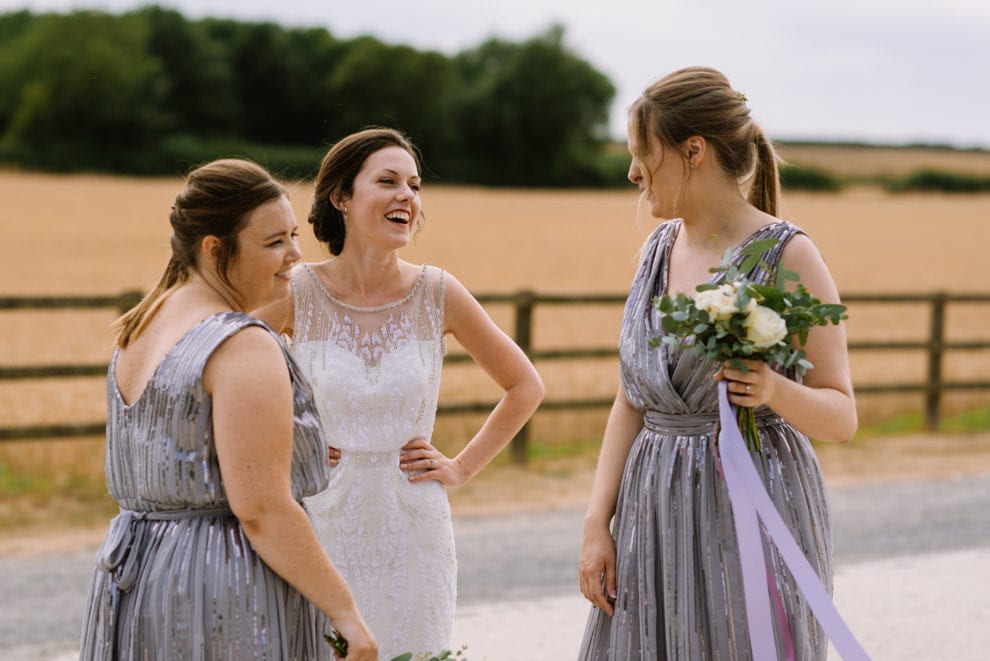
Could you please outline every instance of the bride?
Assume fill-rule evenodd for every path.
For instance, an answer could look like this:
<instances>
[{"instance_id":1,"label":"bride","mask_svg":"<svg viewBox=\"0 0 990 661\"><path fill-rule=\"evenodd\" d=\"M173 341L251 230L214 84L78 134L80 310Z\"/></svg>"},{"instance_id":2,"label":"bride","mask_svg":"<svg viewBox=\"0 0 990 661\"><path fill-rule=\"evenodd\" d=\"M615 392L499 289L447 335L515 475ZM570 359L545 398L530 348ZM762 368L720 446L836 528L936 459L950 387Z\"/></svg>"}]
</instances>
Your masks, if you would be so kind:
<instances>
[{"instance_id":1,"label":"bride","mask_svg":"<svg viewBox=\"0 0 990 661\"><path fill-rule=\"evenodd\" d=\"M318 175L310 221L318 238L334 257L324 262L299 265L292 273L293 298L255 313L293 336L291 351L312 384L330 446L331 480L327 489L305 501L317 534L346 580L386 659L404 652L435 653L450 645L456 590L456 561L450 511L445 487L462 485L476 475L509 441L535 411L544 394L541 379L520 348L499 329L461 282L437 267L407 263L398 257L421 217L420 168L415 149L404 135L391 129L367 129L342 139L325 155ZM445 342L449 332L504 391L503 397L471 441L454 457L447 457L431 443Z\"/></svg>"}]
</instances>

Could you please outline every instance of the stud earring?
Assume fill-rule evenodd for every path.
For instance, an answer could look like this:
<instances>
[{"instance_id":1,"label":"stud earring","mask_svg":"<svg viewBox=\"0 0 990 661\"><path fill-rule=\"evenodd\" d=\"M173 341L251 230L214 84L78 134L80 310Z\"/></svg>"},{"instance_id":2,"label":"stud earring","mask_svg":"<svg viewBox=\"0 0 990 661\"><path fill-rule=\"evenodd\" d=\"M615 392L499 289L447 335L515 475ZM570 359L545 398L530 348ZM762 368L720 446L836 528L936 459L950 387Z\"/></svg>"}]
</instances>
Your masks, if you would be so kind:
<instances>
[{"instance_id":1,"label":"stud earring","mask_svg":"<svg viewBox=\"0 0 990 661\"><path fill-rule=\"evenodd\" d=\"M689 165L690 169L693 170L695 169L696 165L696 163L694 162L690 162Z\"/></svg>"}]
</instances>

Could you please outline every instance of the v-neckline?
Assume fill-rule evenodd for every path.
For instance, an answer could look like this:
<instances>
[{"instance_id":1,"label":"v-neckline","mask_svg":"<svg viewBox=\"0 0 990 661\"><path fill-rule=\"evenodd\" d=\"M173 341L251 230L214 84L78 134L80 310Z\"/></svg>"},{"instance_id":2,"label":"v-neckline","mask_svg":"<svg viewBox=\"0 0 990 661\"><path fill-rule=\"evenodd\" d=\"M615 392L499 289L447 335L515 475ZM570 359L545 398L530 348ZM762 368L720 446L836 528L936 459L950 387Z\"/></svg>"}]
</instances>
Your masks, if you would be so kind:
<instances>
[{"instance_id":1,"label":"v-neckline","mask_svg":"<svg viewBox=\"0 0 990 661\"><path fill-rule=\"evenodd\" d=\"M662 289L656 292L657 296L661 297L667 294L669 290L669 280L671 255L673 246L683 225L683 221L680 219L674 221L675 224L671 232L672 236L666 241L666 245L662 248L664 252L662 270ZM740 250L753 241L755 237L770 228L780 224L785 221L779 220L760 226L731 249L734 256L738 254ZM721 277L721 273L713 273L708 279L705 284L714 284L717 278Z\"/></svg>"},{"instance_id":2,"label":"v-neckline","mask_svg":"<svg viewBox=\"0 0 990 661\"><path fill-rule=\"evenodd\" d=\"M120 389L116 370L117 360L120 351L119 347L115 348L110 367L111 380L116 397L125 410L130 410L143 401L147 392L167 361L184 342L198 329L209 321L221 315L228 314L233 311L226 311L213 314L201 320L188 329L162 357L158 363L136 399L129 404L125 399Z\"/></svg>"}]
</instances>

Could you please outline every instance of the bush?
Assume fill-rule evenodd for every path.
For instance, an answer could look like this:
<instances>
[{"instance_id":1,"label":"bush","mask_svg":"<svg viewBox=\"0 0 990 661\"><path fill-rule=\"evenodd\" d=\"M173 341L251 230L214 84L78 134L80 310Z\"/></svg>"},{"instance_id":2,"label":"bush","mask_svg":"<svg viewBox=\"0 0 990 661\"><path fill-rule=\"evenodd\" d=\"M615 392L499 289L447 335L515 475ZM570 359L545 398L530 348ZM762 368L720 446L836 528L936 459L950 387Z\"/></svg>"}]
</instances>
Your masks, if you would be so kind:
<instances>
[{"instance_id":1,"label":"bush","mask_svg":"<svg viewBox=\"0 0 990 661\"><path fill-rule=\"evenodd\" d=\"M885 182L886 189L896 192L915 191L958 193L973 193L990 191L990 177L982 177L928 169L919 171L901 179L890 179Z\"/></svg>"},{"instance_id":2,"label":"bush","mask_svg":"<svg viewBox=\"0 0 990 661\"><path fill-rule=\"evenodd\" d=\"M780 170L781 185L784 189L818 191L837 191L843 186L837 177L823 170L790 164L786 164Z\"/></svg>"},{"instance_id":3,"label":"bush","mask_svg":"<svg viewBox=\"0 0 990 661\"><path fill-rule=\"evenodd\" d=\"M166 139L159 153L156 174L184 174L197 165L219 158L237 157L250 159L262 165L281 179L306 179L315 177L323 157L328 147L306 147L254 144L238 139L214 139L206 140L186 135Z\"/></svg>"}]
</instances>

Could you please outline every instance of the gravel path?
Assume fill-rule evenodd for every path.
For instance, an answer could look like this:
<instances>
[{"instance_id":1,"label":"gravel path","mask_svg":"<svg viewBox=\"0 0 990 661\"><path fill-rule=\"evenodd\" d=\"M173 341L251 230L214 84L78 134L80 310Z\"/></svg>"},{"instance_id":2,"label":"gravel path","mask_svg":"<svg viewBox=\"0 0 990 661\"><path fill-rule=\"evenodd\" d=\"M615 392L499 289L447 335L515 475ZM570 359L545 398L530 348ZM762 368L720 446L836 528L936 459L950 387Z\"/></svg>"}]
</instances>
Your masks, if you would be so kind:
<instances>
[{"instance_id":1,"label":"gravel path","mask_svg":"<svg viewBox=\"0 0 990 661\"><path fill-rule=\"evenodd\" d=\"M892 483L839 488L832 491L836 560L840 579L880 562L886 567L910 567L914 557L943 555L974 549L990 550L990 476L973 478ZM532 611L524 620L539 628L553 626L539 620L539 613L552 614L549 604L555 599L575 609L576 564L583 512L573 509L462 518L455 522L459 562L459 620L454 633L472 631L472 618L483 628L488 606L509 602L530 604ZM0 658L11 661L73 659L95 547L71 551L0 556ZM531 658L559 659L552 650L530 646ZM911 581L912 571L897 580ZM521 630L507 635L526 634ZM986 586L974 585L976 591Z\"/></svg>"}]
</instances>

